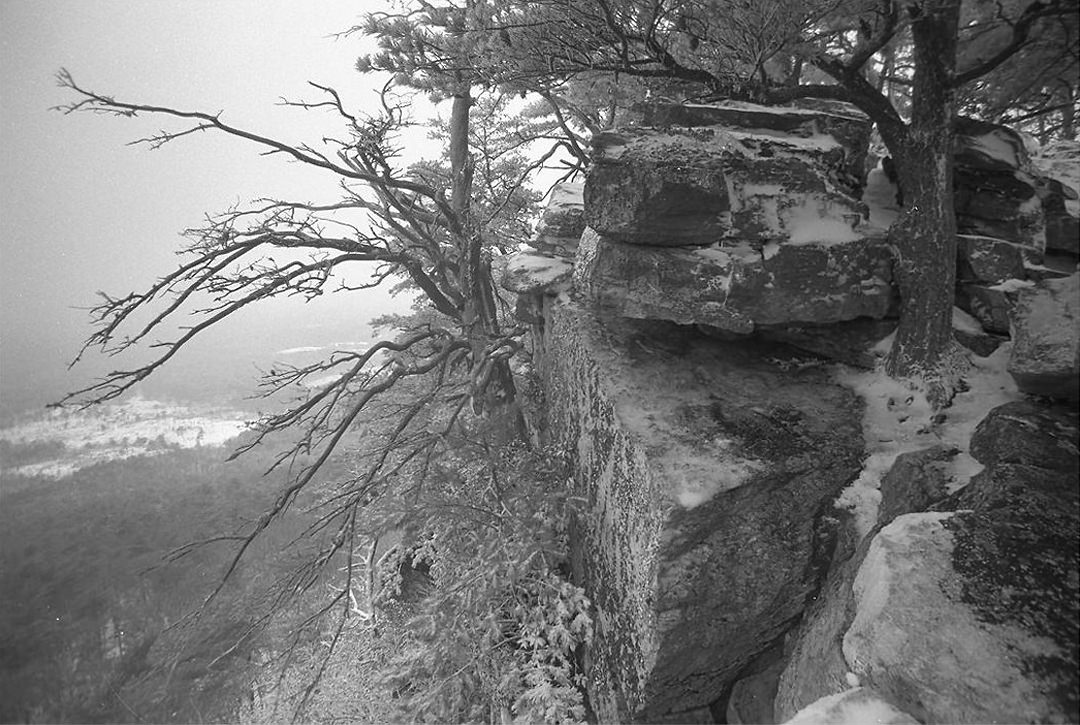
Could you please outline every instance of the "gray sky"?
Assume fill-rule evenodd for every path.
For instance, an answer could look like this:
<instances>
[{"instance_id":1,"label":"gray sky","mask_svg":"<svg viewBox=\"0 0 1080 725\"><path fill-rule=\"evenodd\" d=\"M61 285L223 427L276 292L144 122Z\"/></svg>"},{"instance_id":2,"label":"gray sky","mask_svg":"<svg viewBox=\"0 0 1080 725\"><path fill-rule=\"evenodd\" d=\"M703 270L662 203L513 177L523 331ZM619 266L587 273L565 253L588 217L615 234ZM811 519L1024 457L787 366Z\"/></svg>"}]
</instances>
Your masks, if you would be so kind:
<instances>
[{"instance_id":1,"label":"gray sky","mask_svg":"<svg viewBox=\"0 0 1080 725\"><path fill-rule=\"evenodd\" d=\"M307 79L338 88L349 107L363 109L383 81L357 74L352 65L365 48L359 37L336 40L326 37L356 24L364 11L377 8L373 0L138 0L0 0L0 402L17 390L54 386L90 328L84 307L93 302L96 289L126 294L178 265L179 231L198 224L204 215L264 195L316 200L336 198L332 179L277 158L260 157L253 145L207 134L185 139L155 151L124 144L161 128L164 121L61 114L47 109L73 98L53 81L57 69L67 67L80 85L121 99L211 111L223 110L225 121L286 140L318 139L322 132L340 128L329 115L274 106L280 97L315 99ZM280 338L280 348L306 343L292 332L305 326L347 325L385 311L391 303L377 295L336 305L281 307L245 322L247 333Z\"/></svg>"}]
</instances>

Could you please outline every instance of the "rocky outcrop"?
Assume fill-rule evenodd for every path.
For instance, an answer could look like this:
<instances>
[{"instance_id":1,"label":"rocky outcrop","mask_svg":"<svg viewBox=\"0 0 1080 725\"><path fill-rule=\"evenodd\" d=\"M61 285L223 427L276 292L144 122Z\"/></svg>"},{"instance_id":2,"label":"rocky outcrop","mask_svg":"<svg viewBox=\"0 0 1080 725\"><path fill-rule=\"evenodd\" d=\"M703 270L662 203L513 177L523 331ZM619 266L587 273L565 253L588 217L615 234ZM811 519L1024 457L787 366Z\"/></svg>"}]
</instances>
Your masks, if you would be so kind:
<instances>
[{"instance_id":1,"label":"rocky outcrop","mask_svg":"<svg viewBox=\"0 0 1080 725\"><path fill-rule=\"evenodd\" d=\"M958 441L901 454L873 492L877 515L834 509L835 495L859 469L863 456L858 399L834 383L820 356L867 368L877 363L875 344L896 324L891 255L882 234L863 224L851 174L866 120L826 111L780 111L731 103L718 106L660 106L638 110L638 123L595 137L596 162L583 188L559 187L528 251L496 263L501 285L519 294L518 317L533 324L536 366L544 382L546 435L570 449L576 510L570 534L573 572L594 603L595 640L584 656L591 705L600 721L638 722L776 722L799 714L801 723L866 712L897 723L1076 717L1076 607L1077 455L1075 418L1036 402L1004 406L985 418L972 439L969 452L987 467L956 494L975 466ZM1061 280L1061 255L1043 253L1038 216L1070 201L1032 167L1018 138L993 126L964 123L956 157L963 189L954 336L979 355L989 355L1013 333L1011 370L1023 391L1074 397L1080 351L1076 321L1079 276ZM932 436L940 422L936 416L921 433Z\"/></svg>"},{"instance_id":2,"label":"rocky outcrop","mask_svg":"<svg viewBox=\"0 0 1080 725\"><path fill-rule=\"evenodd\" d=\"M972 435L969 446L971 455L989 468L999 464L1017 464L1035 466L1063 473L1080 473L1080 452L1077 439L1077 415L1061 408L1038 405L1029 401L1018 401L994 408L978 425Z\"/></svg>"},{"instance_id":3,"label":"rocky outcrop","mask_svg":"<svg viewBox=\"0 0 1080 725\"><path fill-rule=\"evenodd\" d=\"M1006 241L984 237L965 235L958 235L957 242L958 259L957 278L958 282L975 282L997 284L1010 279L1021 279L1025 277L1024 259L1022 249L1019 245Z\"/></svg>"},{"instance_id":4,"label":"rocky outcrop","mask_svg":"<svg viewBox=\"0 0 1080 725\"><path fill-rule=\"evenodd\" d=\"M1013 347L1008 369L1022 391L1033 394L1075 400L1080 399L1080 272L1065 279L1047 279L1019 292L1014 315Z\"/></svg>"},{"instance_id":5,"label":"rocky outcrop","mask_svg":"<svg viewBox=\"0 0 1080 725\"><path fill-rule=\"evenodd\" d=\"M996 408L977 426L969 450L986 468L957 493L945 498L943 477L937 468L952 452L940 446L900 456L883 481L878 528L855 547L850 536L840 538L826 585L792 641L791 656L779 682L775 706L779 722L821 697L835 695L857 681L922 722L1071 722L1077 719L1077 578L1080 502L1076 486L1078 437L1076 412L1019 401Z\"/></svg>"},{"instance_id":6,"label":"rocky outcrop","mask_svg":"<svg viewBox=\"0 0 1080 725\"><path fill-rule=\"evenodd\" d=\"M555 294L569 288L573 266L571 262L564 258L549 255L530 250L526 250L496 258L493 263L493 272L498 283L507 290L526 295L541 293Z\"/></svg>"},{"instance_id":7,"label":"rocky outcrop","mask_svg":"<svg viewBox=\"0 0 1080 725\"><path fill-rule=\"evenodd\" d=\"M954 199L958 232L1012 241L1041 253L1046 247L1046 220L1039 191L1042 186L1041 177L1030 161L1020 135L1007 127L960 117L957 122L954 150Z\"/></svg>"},{"instance_id":8,"label":"rocky outcrop","mask_svg":"<svg viewBox=\"0 0 1080 725\"><path fill-rule=\"evenodd\" d=\"M985 331L1001 335L1011 334L1013 314L1020 292L1025 289L1034 286L1034 282L1023 280L1012 279L995 285L969 284L962 284L958 286L956 298L957 305L977 319Z\"/></svg>"},{"instance_id":9,"label":"rocky outcrop","mask_svg":"<svg viewBox=\"0 0 1080 725\"><path fill-rule=\"evenodd\" d=\"M843 651L855 674L921 722L1073 722L1077 720L1076 587L1076 535L1076 503L1071 501L1064 517L1049 509L1029 517L1013 509L988 509L973 512L909 514L898 518L875 537L854 584L856 617L844 637Z\"/></svg>"},{"instance_id":10,"label":"rocky outcrop","mask_svg":"<svg viewBox=\"0 0 1080 725\"><path fill-rule=\"evenodd\" d=\"M834 168L833 181L852 197L859 198L862 189L871 127L867 115L849 104L835 102L813 103L804 101L799 107L767 107L736 101L722 101L714 104L643 104L635 108L639 124L659 128L717 126L746 130L777 137L793 139L813 139L824 135L836 140L844 151L843 159Z\"/></svg>"},{"instance_id":11,"label":"rocky outcrop","mask_svg":"<svg viewBox=\"0 0 1080 725\"><path fill-rule=\"evenodd\" d=\"M698 709L721 697L748 663L785 633L818 586L826 541L819 515L858 469L862 450L858 400L817 368L800 369L782 363L795 354L783 345L711 339L668 323L602 319L570 302L550 302L544 310L546 379L551 431L573 451L578 494L586 502L572 533L575 572L585 584L596 607L595 645L590 653L590 701L602 721L648 721Z\"/></svg>"},{"instance_id":12,"label":"rocky outcrop","mask_svg":"<svg viewBox=\"0 0 1080 725\"><path fill-rule=\"evenodd\" d=\"M865 215L865 209L848 191L861 185L861 175L850 170L861 166L866 144L858 141L870 132L866 118L834 118L826 113L793 109L781 112L744 103L739 108L660 106L648 119L655 127L628 126L593 136L593 163L584 187L585 223L604 236L623 243L659 246L708 245L727 240L760 245L770 241L837 241L858 238L852 231ZM763 119L792 125L799 133L779 133L763 124Z\"/></svg>"},{"instance_id":13,"label":"rocky outcrop","mask_svg":"<svg viewBox=\"0 0 1080 725\"><path fill-rule=\"evenodd\" d=\"M549 196L547 205L539 220L534 234L527 244L541 253L573 260L581 236L585 228L584 217L583 184L563 182L554 186Z\"/></svg>"},{"instance_id":14,"label":"rocky outcrop","mask_svg":"<svg viewBox=\"0 0 1080 725\"><path fill-rule=\"evenodd\" d=\"M1041 148L1032 160L1036 167L1049 181L1043 200L1043 207L1046 217L1047 250L1064 253L1074 258L1080 255L1080 177L1080 142L1068 140L1059 140Z\"/></svg>"},{"instance_id":15,"label":"rocky outcrop","mask_svg":"<svg viewBox=\"0 0 1080 725\"><path fill-rule=\"evenodd\" d=\"M861 239L845 243L810 245L772 244L759 251L747 244L698 248L660 248L626 244L588 230L582 239L574 274L574 289L603 311L639 319L661 319L686 324L703 324L740 333L752 332L757 326L796 322L823 323L866 317L883 318L893 305L890 252L882 239Z\"/></svg>"},{"instance_id":16,"label":"rocky outcrop","mask_svg":"<svg viewBox=\"0 0 1080 725\"><path fill-rule=\"evenodd\" d=\"M835 510L837 539L827 577L821 591L807 610L800 628L789 635L788 657L778 680L774 704L776 722L784 722L820 698L840 693L852 683L848 673L851 667L841 647L844 634L850 627L856 611L853 582L865 558L874 533L899 516L914 512L924 511L947 496L944 465L956 453L952 449L940 445L899 455L880 483L881 497L876 528L870 535L860 539L849 513Z\"/></svg>"}]
</instances>

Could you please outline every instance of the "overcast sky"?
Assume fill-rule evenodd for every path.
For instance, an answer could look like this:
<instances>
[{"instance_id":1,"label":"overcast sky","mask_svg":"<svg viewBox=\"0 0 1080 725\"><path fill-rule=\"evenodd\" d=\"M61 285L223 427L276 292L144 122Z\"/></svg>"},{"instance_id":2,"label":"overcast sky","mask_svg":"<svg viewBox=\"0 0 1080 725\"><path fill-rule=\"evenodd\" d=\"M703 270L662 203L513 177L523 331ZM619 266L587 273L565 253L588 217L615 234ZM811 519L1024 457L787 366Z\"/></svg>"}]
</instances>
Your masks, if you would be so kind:
<instances>
[{"instance_id":1,"label":"overcast sky","mask_svg":"<svg viewBox=\"0 0 1080 725\"><path fill-rule=\"evenodd\" d=\"M358 23L362 13L377 6L370 0L0 0L0 402L14 390L54 386L90 328L84 310L99 289L120 294L139 288L176 266L180 230L199 224L204 214L264 195L316 200L334 197L333 180L277 158L260 157L255 148L238 141L202 134L154 151L124 144L161 128L161 121L59 114L49 108L73 99L54 82L56 70L67 67L80 85L120 99L223 112L226 121L287 140L318 139L322 131L336 129L329 116L275 106L280 97L314 99L308 80L338 88L347 106L360 109L371 104L382 79L358 75L352 65L365 48L359 37L335 40L327 36ZM305 343L288 328L362 322L392 305L380 296L370 296L345 306L280 310L249 325L248 332L280 337L280 348Z\"/></svg>"}]
</instances>

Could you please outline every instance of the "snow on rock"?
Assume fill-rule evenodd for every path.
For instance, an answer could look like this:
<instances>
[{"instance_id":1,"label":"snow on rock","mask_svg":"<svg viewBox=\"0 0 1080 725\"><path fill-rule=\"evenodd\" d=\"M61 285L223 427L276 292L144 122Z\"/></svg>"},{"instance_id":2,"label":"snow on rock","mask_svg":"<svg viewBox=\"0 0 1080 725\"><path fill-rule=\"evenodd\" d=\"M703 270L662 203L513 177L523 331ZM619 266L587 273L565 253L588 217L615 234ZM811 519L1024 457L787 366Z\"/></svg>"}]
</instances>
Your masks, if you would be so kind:
<instances>
[{"instance_id":1,"label":"snow on rock","mask_svg":"<svg viewBox=\"0 0 1080 725\"><path fill-rule=\"evenodd\" d=\"M862 185L862 165L869 126L868 120L803 110L788 116L769 108L759 111L739 108L660 105L646 108L646 122L655 127L628 126L593 136L593 163L584 186L585 222L601 233L624 243L670 246L706 245L724 240L753 242L784 241L795 235L800 241L827 241L833 238L847 239L865 214L865 207L856 200Z\"/></svg>"},{"instance_id":2,"label":"snow on rock","mask_svg":"<svg viewBox=\"0 0 1080 725\"><path fill-rule=\"evenodd\" d=\"M493 266L497 282L504 288L520 294L533 294L543 292L557 294L569 287L573 264L564 258L541 253L529 249L494 259Z\"/></svg>"},{"instance_id":3,"label":"snow on rock","mask_svg":"<svg viewBox=\"0 0 1080 725\"><path fill-rule=\"evenodd\" d=\"M588 229L582 238L574 271L574 289L601 309L631 318L668 320L682 324L703 324L744 334L757 326L791 323L827 323L864 317L883 318L892 306L891 255L883 240L874 238L828 244L780 244L759 250L747 244L687 249L652 247L622 243Z\"/></svg>"},{"instance_id":4,"label":"snow on rock","mask_svg":"<svg viewBox=\"0 0 1080 725\"><path fill-rule=\"evenodd\" d=\"M1024 514L992 500L980 511L912 513L898 517L875 536L854 580L855 616L843 639L843 655L857 677L922 722L1070 722L1076 720L1076 487L1061 479L1061 492L1072 488L1072 504L1046 497ZM1059 515L1063 503L1068 513Z\"/></svg>"},{"instance_id":5,"label":"snow on rock","mask_svg":"<svg viewBox=\"0 0 1080 725\"><path fill-rule=\"evenodd\" d=\"M866 404L862 422L866 451L864 466L858 478L841 493L835 505L852 512L860 538L868 534L877 521L881 495L880 486L882 478L891 468L900 454L917 451L938 444L957 450L945 472L949 492L957 490L983 467L969 454L971 433L992 408L1022 397L1006 368L1012 346L1006 342L988 358L973 357L972 367L964 377L969 390L956 394L950 407L939 416L921 393L911 389L905 382L892 379L881 370L859 371L840 369L836 378L860 395ZM887 342L881 349L888 350Z\"/></svg>"},{"instance_id":6,"label":"snow on rock","mask_svg":"<svg viewBox=\"0 0 1080 725\"><path fill-rule=\"evenodd\" d=\"M836 694L823 697L801 710L789 720L785 721L784 725L915 725L919 722L910 715L900 710L869 688L856 687Z\"/></svg>"},{"instance_id":7,"label":"snow on rock","mask_svg":"<svg viewBox=\"0 0 1080 725\"><path fill-rule=\"evenodd\" d=\"M957 240L958 267L957 274L958 280L999 283L1012 279L1019 281L1025 276L1024 259L1020 246L1007 241L972 235L958 235Z\"/></svg>"},{"instance_id":8,"label":"snow on rock","mask_svg":"<svg viewBox=\"0 0 1080 725\"><path fill-rule=\"evenodd\" d=\"M868 173L866 186L863 193L862 200L868 209L868 215L867 226L881 230L887 230L899 215L900 209L897 203L897 186L886 175L880 164Z\"/></svg>"},{"instance_id":9,"label":"snow on rock","mask_svg":"<svg viewBox=\"0 0 1080 725\"><path fill-rule=\"evenodd\" d=\"M1073 217L1080 216L1080 166L1080 141L1066 140L1058 140L1041 147L1032 157L1032 162L1045 175L1060 182L1070 188L1065 193L1065 207Z\"/></svg>"}]
</instances>

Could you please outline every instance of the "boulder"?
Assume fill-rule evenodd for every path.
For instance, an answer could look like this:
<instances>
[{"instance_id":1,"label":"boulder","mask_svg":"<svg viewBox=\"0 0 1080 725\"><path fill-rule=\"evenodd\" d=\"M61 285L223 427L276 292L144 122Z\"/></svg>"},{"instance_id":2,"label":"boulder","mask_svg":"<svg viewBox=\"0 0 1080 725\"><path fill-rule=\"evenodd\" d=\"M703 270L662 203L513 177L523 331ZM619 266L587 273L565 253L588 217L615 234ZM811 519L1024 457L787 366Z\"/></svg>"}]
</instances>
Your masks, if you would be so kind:
<instances>
[{"instance_id":1,"label":"boulder","mask_svg":"<svg viewBox=\"0 0 1080 725\"><path fill-rule=\"evenodd\" d=\"M866 174L866 160L870 139L871 124L867 116L855 106L839 102L812 103L804 101L795 106L778 106L770 107L736 101L721 101L713 104L640 104L633 109L640 125L662 128L716 126L808 139L825 135L837 140L846 153L841 173L835 178L849 195L859 198Z\"/></svg>"},{"instance_id":2,"label":"boulder","mask_svg":"<svg viewBox=\"0 0 1080 725\"><path fill-rule=\"evenodd\" d=\"M571 526L571 567L595 605L595 638L587 656L590 701L600 721L649 721L702 708L721 698L753 659L784 635L819 585L822 518L839 490L859 471L862 454L861 403L853 393L835 383L825 369L786 364L800 354L784 346L757 340L722 341L670 323L599 317L572 301L545 297L544 374L552 438L569 445L575 493L583 503Z\"/></svg>"},{"instance_id":3,"label":"boulder","mask_svg":"<svg viewBox=\"0 0 1080 725\"><path fill-rule=\"evenodd\" d=\"M1017 401L996 407L979 422L971 437L969 446L970 454L987 467L1002 463L1014 463L1042 467L1063 472L1080 472L1080 444L1076 411L1056 407L1041 406L1030 401Z\"/></svg>"},{"instance_id":4,"label":"boulder","mask_svg":"<svg viewBox=\"0 0 1080 725\"><path fill-rule=\"evenodd\" d=\"M852 240L858 236L853 230L867 210L848 190L861 183L857 172L848 172L852 151L819 124L820 112L792 112L802 120L801 135L758 128L740 128L712 125L670 126L671 119L692 114L695 120L681 118L686 124L704 121L710 107L676 107L657 109L665 128L626 127L593 135L593 162L584 187L585 223L600 233L623 243L663 246L707 245L726 240L751 242ZM735 123L739 113L773 118L767 108L761 111L717 110L716 123ZM837 121L837 128L846 128L856 120Z\"/></svg>"},{"instance_id":5,"label":"boulder","mask_svg":"<svg viewBox=\"0 0 1080 725\"><path fill-rule=\"evenodd\" d=\"M789 720L785 720L785 725L865 725L872 722L878 725L916 725L919 721L896 707L870 688L858 687L824 697L812 703Z\"/></svg>"},{"instance_id":6,"label":"boulder","mask_svg":"<svg viewBox=\"0 0 1080 725\"><path fill-rule=\"evenodd\" d=\"M1020 290L1014 315L1013 348L1007 368L1020 390L1027 393L1074 400L1080 398L1080 272L1067 278L1042 280L1029 289Z\"/></svg>"},{"instance_id":7,"label":"boulder","mask_svg":"<svg viewBox=\"0 0 1080 725\"><path fill-rule=\"evenodd\" d=\"M937 445L923 449L900 454L880 482L881 500L878 510L878 525L884 526L899 516L909 513L925 511L932 505L946 498L948 494L948 466L958 450L942 445Z\"/></svg>"},{"instance_id":8,"label":"boulder","mask_svg":"<svg viewBox=\"0 0 1080 725\"><path fill-rule=\"evenodd\" d=\"M578 183L562 182L553 187L546 207L542 213L533 236L527 244L545 254L573 259L575 255L578 242L585 227L584 219L583 184Z\"/></svg>"},{"instance_id":9,"label":"boulder","mask_svg":"<svg viewBox=\"0 0 1080 725\"><path fill-rule=\"evenodd\" d=\"M772 245L759 252L746 244L690 249L663 248L626 244L587 229L580 244L574 274L574 289L601 310L631 318L667 320L681 324L701 324L739 333L752 332L756 326L795 323L827 323L864 317L883 318L892 308L891 255L883 239L871 238L838 244Z\"/></svg>"},{"instance_id":10,"label":"boulder","mask_svg":"<svg viewBox=\"0 0 1080 725\"><path fill-rule=\"evenodd\" d=\"M986 332L979 320L973 317L958 307L953 307L953 337L957 342L981 357L988 357L1003 343L1008 340L1008 336Z\"/></svg>"},{"instance_id":11,"label":"boulder","mask_svg":"<svg viewBox=\"0 0 1080 725\"><path fill-rule=\"evenodd\" d=\"M562 257L549 255L530 250L526 250L495 258L492 265L495 278L499 285L507 290L523 294L551 293L556 294L569 288L573 266L572 262Z\"/></svg>"},{"instance_id":12,"label":"boulder","mask_svg":"<svg viewBox=\"0 0 1080 725\"><path fill-rule=\"evenodd\" d=\"M856 676L920 722L1077 722L1077 595L1077 509L1074 483L1071 499L1059 483L1062 500L1018 511L1005 507L982 511L916 513L900 516L875 536L853 584L857 613L843 640L843 653ZM994 470L1016 467L1009 463Z\"/></svg>"},{"instance_id":13,"label":"boulder","mask_svg":"<svg viewBox=\"0 0 1080 725\"><path fill-rule=\"evenodd\" d=\"M849 666L841 647L842 639L856 613L852 586L875 532L897 517L912 512L923 511L947 497L945 466L956 450L938 445L899 455L881 481L877 525L867 536L861 538L851 514L843 509L835 510L837 536L824 586L812 600L799 627L789 635L790 653L779 679L774 703L776 722L782 722L820 698L839 693L849 686Z\"/></svg>"},{"instance_id":14,"label":"boulder","mask_svg":"<svg viewBox=\"0 0 1080 725\"><path fill-rule=\"evenodd\" d=\"M1021 136L1008 127L960 117L957 122L954 150L954 204L957 216L957 228L961 233L984 236L1011 241L1041 252L1046 245L1045 218L1039 193L1041 176L1028 157Z\"/></svg>"},{"instance_id":15,"label":"boulder","mask_svg":"<svg viewBox=\"0 0 1080 725\"><path fill-rule=\"evenodd\" d=\"M993 238L965 235L958 235L957 242L958 263L957 268L957 280L963 282L979 282L995 284L1011 279L1023 279L1025 275L1024 260L1020 247L1013 243Z\"/></svg>"},{"instance_id":16,"label":"boulder","mask_svg":"<svg viewBox=\"0 0 1080 725\"><path fill-rule=\"evenodd\" d=\"M964 283L958 284L957 304L979 321L985 331L998 334L1009 335L1011 330L1013 312L1019 292L1026 287L1033 286L1032 282L1020 280L1007 280L1002 283L989 286L980 284Z\"/></svg>"}]
</instances>

